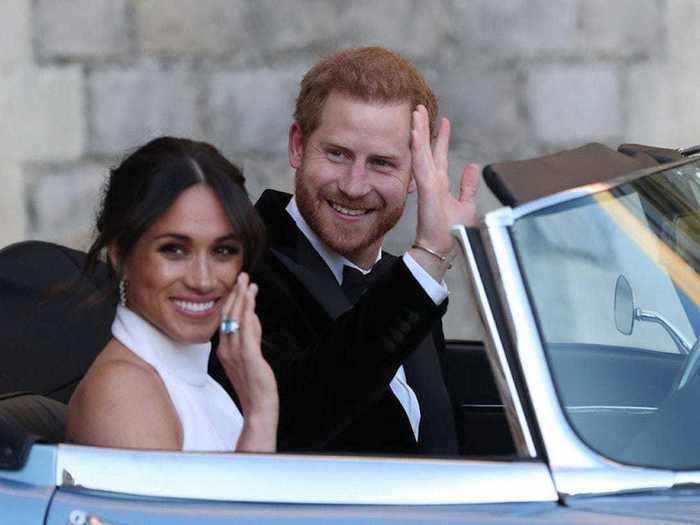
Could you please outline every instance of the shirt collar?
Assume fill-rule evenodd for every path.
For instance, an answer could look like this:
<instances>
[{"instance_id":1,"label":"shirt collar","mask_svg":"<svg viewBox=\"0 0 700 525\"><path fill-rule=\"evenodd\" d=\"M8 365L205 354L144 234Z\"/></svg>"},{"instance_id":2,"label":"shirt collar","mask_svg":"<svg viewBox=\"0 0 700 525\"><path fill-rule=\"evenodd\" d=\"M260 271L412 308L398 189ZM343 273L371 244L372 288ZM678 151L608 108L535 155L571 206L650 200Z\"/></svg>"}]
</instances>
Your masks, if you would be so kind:
<instances>
[{"instance_id":1,"label":"shirt collar","mask_svg":"<svg viewBox=\"0 0 700 525\"><path fill-rule=\"evenodd\" d=\"M288 204L286 210L301 231L332 272L338 283L342 284L343 268L346 265L355 268L365 274L371 271L361 268L345 257L339 254L326 245L311 228L300 213L297 203L295 195L293 195ZM381 259L381 251L380 249L375 264Z\"/></svg>"}]
</instances>

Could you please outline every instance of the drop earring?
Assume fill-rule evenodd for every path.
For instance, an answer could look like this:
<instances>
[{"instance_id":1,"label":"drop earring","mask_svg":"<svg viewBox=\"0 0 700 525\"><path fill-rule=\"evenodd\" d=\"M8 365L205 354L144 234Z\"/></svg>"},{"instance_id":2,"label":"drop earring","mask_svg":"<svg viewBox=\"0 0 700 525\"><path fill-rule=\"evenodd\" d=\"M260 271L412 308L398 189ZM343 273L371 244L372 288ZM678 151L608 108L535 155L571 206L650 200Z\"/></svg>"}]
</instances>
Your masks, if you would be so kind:
<instances>
[{"instance_id":1,"label":"drop earring","mask_svg":"<svg viewBox=\"0 0 700 525\"><path fill-rule=\"evenodd\" d=\"M126 279L121 279L119 283L119 303L120 305L125 307L127 303L127 299L126 294L127 283Z\"/></svg>"}]
</instances>

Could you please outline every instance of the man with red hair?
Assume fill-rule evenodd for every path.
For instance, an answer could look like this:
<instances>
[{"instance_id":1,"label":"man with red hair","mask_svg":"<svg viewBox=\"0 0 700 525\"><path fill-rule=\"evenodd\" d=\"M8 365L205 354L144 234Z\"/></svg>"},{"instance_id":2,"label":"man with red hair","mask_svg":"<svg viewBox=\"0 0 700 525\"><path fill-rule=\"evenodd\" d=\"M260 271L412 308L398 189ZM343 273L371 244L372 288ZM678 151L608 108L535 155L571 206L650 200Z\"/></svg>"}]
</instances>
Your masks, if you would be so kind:
<instances>
[{"instance_id":1,"label":"man with red hair","mask_svg":"<svg viewBox=\"0 0 700 525\"><path fill-rule=\"evenodd\" d=\"M253 276L259 285L258 314L262 322L264 351L277 376L280 398L279 450L387 453L457 454L454 414L443 381L438 353L444 346L440 319L445 310L447 291L443 282L454 246L449 230L452 224L473 224L478 166L465 167L459 199L450 195L447 168L449 122L443 118L436 127L437 101L426 81L411 63L396 53L381 47L345 49L321 59L303 78L288 139L289 162L296 171L294 196L270 190L264 192L256 206L268 228L269 244L262 266ZM414 245L400 258L381 251L384 235L401 219L408 193L418 191L418 222Z\"/></svg>"}]
</instances>

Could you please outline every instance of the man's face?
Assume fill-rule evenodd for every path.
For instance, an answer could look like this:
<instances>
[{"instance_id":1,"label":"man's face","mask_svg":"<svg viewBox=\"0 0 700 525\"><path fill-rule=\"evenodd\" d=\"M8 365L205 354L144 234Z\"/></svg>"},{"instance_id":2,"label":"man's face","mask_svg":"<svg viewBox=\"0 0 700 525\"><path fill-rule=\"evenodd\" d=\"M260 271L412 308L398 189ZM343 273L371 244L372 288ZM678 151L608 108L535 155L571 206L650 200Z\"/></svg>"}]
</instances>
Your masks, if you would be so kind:
<instances>
[{"instance_id":1,"label":"man's face","mask_svg":"<svg viewBox=\"0 0 700 525\"><path fill-rule=\"evenodd\" d=\"M408 193L416 189L411 176L410 132L412 111L408 102L386 104L361 101L344 94L332 92L324 105L319 126L305 141L298 124L294 123L290 129L289 142L289 156L291 165L296 169L295 192L301 214L320 238L330 247L362 267L370 267L375 261L384 236L401 218Z\"/></svg>"}]
</instances>

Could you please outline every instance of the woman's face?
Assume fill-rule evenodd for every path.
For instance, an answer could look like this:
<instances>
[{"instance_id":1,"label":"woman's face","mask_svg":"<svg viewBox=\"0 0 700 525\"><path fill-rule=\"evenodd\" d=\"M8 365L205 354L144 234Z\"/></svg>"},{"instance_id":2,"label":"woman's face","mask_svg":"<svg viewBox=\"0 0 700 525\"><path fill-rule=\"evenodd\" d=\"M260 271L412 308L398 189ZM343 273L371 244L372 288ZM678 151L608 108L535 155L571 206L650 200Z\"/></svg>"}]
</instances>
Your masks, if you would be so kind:
<instances>
[{"instance_id":1,"label":"woman's face","mask_svg":"<svg viewBox=\"0 0 700 525\"><path fill-rule=\"evenodd\" d=\"M127 259L124 276L127 281L127 306L176 342L199 343L208 341L217 329L221 319L220 311L226 297L232 289L243 262L243 248L217 196L208 185L197 184L184 191L173 204L139 239Z\"/></svg>"}]
</instances>

